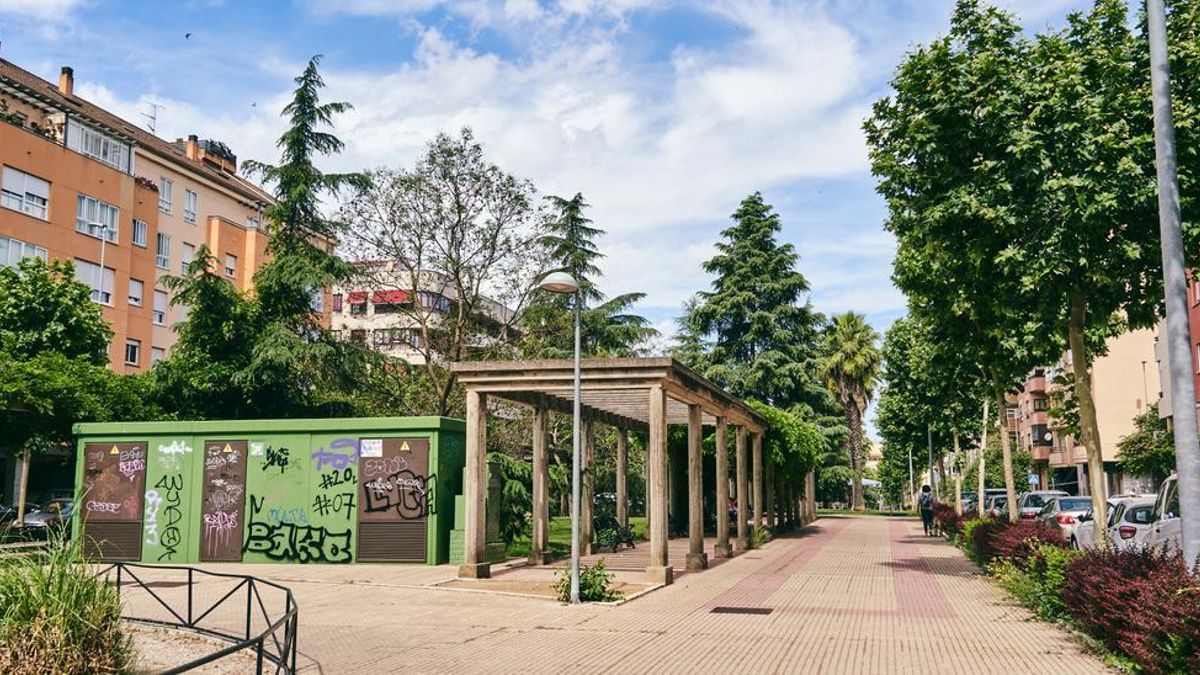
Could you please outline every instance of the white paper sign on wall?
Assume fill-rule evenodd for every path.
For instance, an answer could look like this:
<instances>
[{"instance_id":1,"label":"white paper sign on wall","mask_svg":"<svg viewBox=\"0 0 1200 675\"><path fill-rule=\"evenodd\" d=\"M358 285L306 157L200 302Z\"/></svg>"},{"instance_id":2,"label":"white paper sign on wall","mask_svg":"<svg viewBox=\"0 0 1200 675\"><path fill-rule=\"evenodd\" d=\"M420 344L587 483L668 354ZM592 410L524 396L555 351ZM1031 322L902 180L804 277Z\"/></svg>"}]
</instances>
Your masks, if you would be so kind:
<instances>
[{"instance_id":1,"label":"white paper sign on wall","mask_svg":"<svg viewBox=\"0 0 1200 675\"><path fill-rule=\"evenodd\" d=\"M367 458L379 458L383 456L383 443L382 439L362 439L360 442L360 456Z\"/></svg>"}]
</instances>

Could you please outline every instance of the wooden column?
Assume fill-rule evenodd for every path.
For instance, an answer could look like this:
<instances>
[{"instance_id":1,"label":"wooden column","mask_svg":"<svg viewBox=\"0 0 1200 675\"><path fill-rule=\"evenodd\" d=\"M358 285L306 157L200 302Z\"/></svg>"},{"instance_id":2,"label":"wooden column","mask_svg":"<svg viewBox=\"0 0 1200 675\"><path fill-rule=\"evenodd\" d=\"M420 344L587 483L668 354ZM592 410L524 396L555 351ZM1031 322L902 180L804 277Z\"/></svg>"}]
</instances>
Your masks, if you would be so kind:
<instances>
[{"instance_id":1,"label":"wooden column","mask_svg":"<svg viewBox=\"0 0 1200 675\"><path fill-rule=\"evenodd\" d=\"M736 428L735 439L735 462L737 523L736 540L737 550L744 551L748 549L749 537L748 530L749 500L747 476L747 431L745 427L740 426Z\"/></svg>"},{"instance_id":2,"label":"wooden column","mask_svg":"<svg viewBox=\"0 0 1200 675\"><path fill-rule=\"evenodd\" d=\"M700 405L690 404L688 408L688 455L687 459L688 473L688 515L689 549L686 559L687 569L693 571L706 569L708 565L707 556L704 550L703 507L703 461L701 445L702 437L702 411Z\"/></svg>"},{"instance_id":3,"label":"wooden column","mask_svg":"<svg viewBox=\"0 0 1200 675\"><path fill-rule=\"evenodd\" d=\"M732 554L729 538L728 504L729 500L728 457L728 428L725 418L717 416L715 434L715 477L716 499L715 511L716 517L716 533L717 539L714 550L714 558L729 558Z\"/></svg>"},{"instance_id":4,"label":"wooden column","mask_svg":"<svg viewBox=\"0 0 1200 675\"><path fill-rule=\"evenodd\" d=\"M465 578L486 578L490 576L490 565L485 561L486 533L486 395L469 389L466 393L466 413L465 484L464 488L465 512L464 564L459 567L459 576Z\"/></svg>"},{"instance_id":5,"label":"wooden column","mask_svg":"<svg viewBox=\"0 0 1200 675\"><path fill-rule=\"evenodd\" d=\"M646 576L651 582L669 584L673 581L673 570L668 561L666 473L666 444L667 440L666 393L661 385L654 385L649 388L649 429L647 447L647 471L648 479L647 492L650 497L650 512L648 516L648 528L650 532L650 557Z\"/></svg>"},{"instance_id":6,"label":"wooden column","mask_svg":"<svg viewBox=\"0 0 1200 675\"><path fill-rule=\"evenodd\" d=\"M628 499L627 482L628 460L628 432L620 427L617 431L617 450L615 484L616 500L616 519L621 526L628 526Z\"/></svg>"},{"instance_id":7,"label":"wooden column","mask_svg":"<svg viewBox=\"0 0 1200 675\"><path fill-rule=\"evenodd\" d=\"M593 421L586 418L582 420L581 466L582 472L582 484L580 514L580 547L581 555L592 555L592 531L594 479L593 462L595 439L595 430Z\"/></svg>"},{"instance_id":8,"label":"wooden column","mask_svg":"<svg viewBox=\"0 0 1200 675\"><path fill-rule=\"evenodd\" d=\"M548 543L549 520L548 497L547 421L549 411L543 406L537 406L534 411L532 423L532 534L529 558L531 564L542 565L550 562Z\"/></svg>"},{"instance_id":9,"label":"wooden column","mask_svg":"<svg viewBox=\"0 0 1200 675\"><path fill-rule=\"evenodd\" d=\"M753 522L755 527L766 527L765 517L764 486L762 447L762 433L752 433L752 495L754 517Z\"/></svg>"}]
</instances>

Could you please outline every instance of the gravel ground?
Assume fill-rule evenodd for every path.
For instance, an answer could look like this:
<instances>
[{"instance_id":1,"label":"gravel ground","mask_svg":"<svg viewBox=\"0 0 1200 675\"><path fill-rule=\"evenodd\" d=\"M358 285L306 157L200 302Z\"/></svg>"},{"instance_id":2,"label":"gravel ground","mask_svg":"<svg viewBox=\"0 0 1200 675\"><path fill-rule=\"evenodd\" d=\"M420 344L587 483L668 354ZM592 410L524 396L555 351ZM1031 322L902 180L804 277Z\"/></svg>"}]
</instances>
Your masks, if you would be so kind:
<instances>
[{"instance_id":1,"label":"gravel ground","mask_svg":"<svg viewBox=\"0 0 1200 675\"><path fill-rule=\"evenodd\" d=\"M186 631L167 629L129 622L126 627L132 636L138 659L134 671L138 673L154 673L199 658L228 646L228 642ZM254 672L256 663L254 652L243 650L189 672L210 675L230 675Z\"/></svg>"}]
</instances>

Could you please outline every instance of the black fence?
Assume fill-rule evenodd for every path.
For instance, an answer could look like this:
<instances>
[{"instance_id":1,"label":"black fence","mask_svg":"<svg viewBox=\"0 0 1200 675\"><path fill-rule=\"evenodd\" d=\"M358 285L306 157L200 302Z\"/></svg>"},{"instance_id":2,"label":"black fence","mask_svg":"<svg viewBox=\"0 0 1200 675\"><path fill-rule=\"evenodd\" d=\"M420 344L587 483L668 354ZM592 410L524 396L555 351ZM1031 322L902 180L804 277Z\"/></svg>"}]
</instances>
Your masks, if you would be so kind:
<instances>
[{"instance_id":1,"label":"black fence","mask_svg":"<svg viewBox=\"0 0 1200 675\"><path fill-rule=\"evenodd\" d=\"M186 566L152 565L118 562L101 569L97 574L116 586L122 601L124 618L131 621L177 629L185 629L230 642L227 647L162 672L167 674L182 673L229 656L243 650L253 650L256 658L256 673L296 673L298 609L290 589L268 581L245 575L217 573Z\"/></svg>"}]
</instances>

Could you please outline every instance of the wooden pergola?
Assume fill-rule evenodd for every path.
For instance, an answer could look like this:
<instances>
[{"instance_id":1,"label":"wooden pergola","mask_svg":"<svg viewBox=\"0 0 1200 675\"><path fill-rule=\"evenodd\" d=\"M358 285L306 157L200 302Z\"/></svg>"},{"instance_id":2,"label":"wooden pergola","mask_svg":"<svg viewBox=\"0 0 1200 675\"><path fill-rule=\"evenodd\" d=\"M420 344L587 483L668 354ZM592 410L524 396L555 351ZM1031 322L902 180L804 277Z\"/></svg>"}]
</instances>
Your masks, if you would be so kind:
<instances>
[{"instance_id":1,"label":"wooden pergola","mask_svg":"<svg viewBox=\"0 0 1200 675\"><path fill-rule=\"evenodd\" d=\"M704 569L709 561L703 547L702 428L706 425L716 428L716 475L728 476L728 426L735 426L736 495L738 514L748 514L752 503L756 526L764 518L762 438L768 422L752 408L672 358L584 359L581 366L582 396L581 462L584 468L581 509L581 547L585 554L590 553L592 496L591 471L595 423L617 428L616 517L623 525L628 523L627 475L628 431L647 433L646 496L650 550L649 579L659 583L672 583L673 572L668 560L667 426L674 423L688 426L688 569ZM450 366L466 389L466 484L465 563L459 570L462 577L477 578L491 575L485 556L485 515L487 398L492 397L533 408L533 529L530 558L536 565L548 562L548 527L546 423L550 412L573 414L574 365L572 360L456 362ZM716 557L733 555L727 518L717 517ZM744 516L738 518L736 541L738 551L747 548L749 524ZM716 480L718 514L729 500L728 480ZM751 488L747 485L747 436L752 455Z\"/></svg>"}]
</instances>

